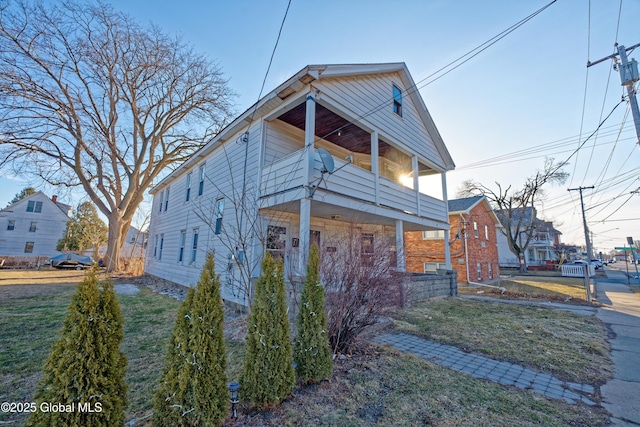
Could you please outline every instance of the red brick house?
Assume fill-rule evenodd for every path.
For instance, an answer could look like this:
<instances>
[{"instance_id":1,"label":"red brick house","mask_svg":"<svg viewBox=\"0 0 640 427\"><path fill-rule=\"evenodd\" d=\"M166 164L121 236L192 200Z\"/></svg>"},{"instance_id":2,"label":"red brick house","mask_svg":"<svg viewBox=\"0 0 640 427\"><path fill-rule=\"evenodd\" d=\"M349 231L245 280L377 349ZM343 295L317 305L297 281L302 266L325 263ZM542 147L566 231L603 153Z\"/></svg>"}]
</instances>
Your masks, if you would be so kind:
<instances>
[{"instance_id":1,"label":"red brick house","mask_svg":"<svg viewBox=\"0 0 640 427\"><path fill-rule=\"evenodd\" d=\"M484 196L477 196L467 198L448 200L450 230L447 241L450 246L450 253L452 268L457 271L458 283L483 282L500 276L499 270L496 227L500 227L500 222ZM416 272L434 272L438 269L445 268L444 243L445 231L435 231L408 232L405 236L407 271Z\"/></svg>"}]
</instances>

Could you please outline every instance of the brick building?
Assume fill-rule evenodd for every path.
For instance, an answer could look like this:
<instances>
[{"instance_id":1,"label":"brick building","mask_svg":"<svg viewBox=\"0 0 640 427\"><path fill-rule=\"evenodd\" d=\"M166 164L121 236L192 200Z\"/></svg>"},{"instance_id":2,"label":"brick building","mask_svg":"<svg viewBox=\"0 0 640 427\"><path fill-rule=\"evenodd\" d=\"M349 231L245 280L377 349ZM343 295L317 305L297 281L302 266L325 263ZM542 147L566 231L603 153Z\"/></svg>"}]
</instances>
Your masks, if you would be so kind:
<instances>
[{"instance_id":1,"label":"brick building","mask_svg":"<svg viewBox=\"0 0 640 427\"><path fill-rule=\"evenodd\" d=\"M496 227L501 226L498 219L484 196L477 196L448 201L450 230L447 240L450 246L450 252L452 268L458 272L458 283L477 282L483 282L498 277L500 273L499 269ZM445 242L445 231L408 232L405 236L407 271L416 272L434 272L438 269L445 268L444 246Z\"/></svg>"}]
</instances>

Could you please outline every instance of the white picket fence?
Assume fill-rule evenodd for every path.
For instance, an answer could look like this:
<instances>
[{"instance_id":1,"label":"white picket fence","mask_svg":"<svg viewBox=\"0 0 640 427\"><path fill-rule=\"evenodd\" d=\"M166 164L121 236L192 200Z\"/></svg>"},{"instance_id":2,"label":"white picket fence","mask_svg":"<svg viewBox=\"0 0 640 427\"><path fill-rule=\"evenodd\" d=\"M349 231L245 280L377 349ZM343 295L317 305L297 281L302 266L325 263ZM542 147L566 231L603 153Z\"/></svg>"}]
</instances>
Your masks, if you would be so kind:
<instances>
[{"instance_id":1,"label":"white picket fence","mask_svg":"<svg viewBox=\"0 0 640 427\"><path fill-rule=\"evenodd\" d=\"M561 267L562 277L584 277L585 273L585 265L573 264L568 265L564 263ZM590 277L595 275L595 267L592 265L588 265Z\"/></svg>"}]
</instances>

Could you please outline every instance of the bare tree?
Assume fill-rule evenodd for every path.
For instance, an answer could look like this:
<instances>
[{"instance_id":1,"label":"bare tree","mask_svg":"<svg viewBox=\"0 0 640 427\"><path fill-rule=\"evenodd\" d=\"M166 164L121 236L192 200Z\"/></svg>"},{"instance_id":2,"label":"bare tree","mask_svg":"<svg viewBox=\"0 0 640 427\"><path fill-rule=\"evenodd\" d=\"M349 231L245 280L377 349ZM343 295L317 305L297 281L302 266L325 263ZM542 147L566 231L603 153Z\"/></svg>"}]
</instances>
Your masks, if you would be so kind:
<instances>
[{"instance_id":1,"label":"bare tree","mask_svg":"<svg viewBox=\"0 0 640 427\"><path fill-rule=\"evenodd\" d=\"M499 183L495 183L497 188L495 190L472 180L464 181L461 188L457 193L457 197L467 197L481 195L485 196L494 209L503 226L500 231L506 236L509 248L519 260L521 272L525 271L526 267L524 254L534 235L536 219L535 214L535 205L544 195L543 186L548 183L555 184L563 184L569 175L561 169L566 163L555 164L553 158L546 158L543 169L527 179L521 189L513 191L510 184L505 188Z\"/></svg>"},{"instance_id":2,"label":"bare tree","mask_svg":"<svg viewBox=\"0 0 640 427\"><path fill-rule=\"evenodd\" d=\"M108 219L110 235L105 263L109 271L118 270L120 251L133 217L147 190L164 169L185 160L223 127L230 113L232 94L218 65L194 51L181 38L166 36L157 27L145 28L105 3L81 4L66 2L59 5L35 1L4 4L0 10L0 168L12 168L18 175L34 175L52 185L80 186Z\"/></svg>"}]
</instances>

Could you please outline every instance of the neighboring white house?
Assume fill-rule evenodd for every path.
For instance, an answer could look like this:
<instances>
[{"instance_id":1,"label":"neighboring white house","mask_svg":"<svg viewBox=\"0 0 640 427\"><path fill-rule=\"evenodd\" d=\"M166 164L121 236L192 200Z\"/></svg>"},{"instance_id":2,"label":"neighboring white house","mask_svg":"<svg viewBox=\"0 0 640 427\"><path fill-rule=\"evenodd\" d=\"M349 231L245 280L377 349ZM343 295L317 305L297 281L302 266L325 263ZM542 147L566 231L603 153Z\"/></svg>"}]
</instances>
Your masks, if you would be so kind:
<instances>
[{"instance_id":1,"label":"neighboring white house","mask_svg":"<svg viewBox=\"0 0 640 427\"><path fill-rule=\"evenodd\" d=\"M57 255L56 246L58 242L63 236L68 222L72 213L72 206L57 202L57 196L53 196L51 199L39 191L5 208L0 211L0 257L9 256L28 258L43 257L51 257Z\"/></svg>"},{"instance_id":2,"label":"neighboring white house","mask_svg":"<svg viewBox=\"0 0 640 427\"><path fill-rule=\"evenodd\" d=\"M186 285L197 282L207 251L214 251L217 271L223 281L222 298L246 305L245 296L235 291L235 282L241 280L238 268L248 266L251 277L257 278L264 249L284 259L288 278L304 274L310 243L315 242L323 249L332 251L331 240L354 223L358 224L364 254L374 241L391 241L390 249L396 252L398 269L404 269L404 231L449 230L446 194L446 171L454 169L454 163L404 63L381 64L307 66L268 94L236 119L211 141L151 189L154 198L145 267L148 274ZM448 251L445 263L451 268Z\"/></svg>"},{"instance_id":3,"label":"neighboring white house","mask_svg":"<svg viewBox=\"0 0 640 427\"><path fill-rule=\"evenodd\" d=\"M525 244L527 235L532 223L534 228L532 237L525 251L525 260L527 266L536 266L545 265L547 261L555 261L559 260L560 248L560 238L561 232L553 227L553 222L538 219L536 209L532 208L526 208L524 214L522 222L520 244ZM518 259L509 248L506 236L502 231L497 231L497 236L499 263L501 267L518 267L520 263ZM499 210L497 214L500 219L503 215Z\"/></svg>"}]
</instances>

